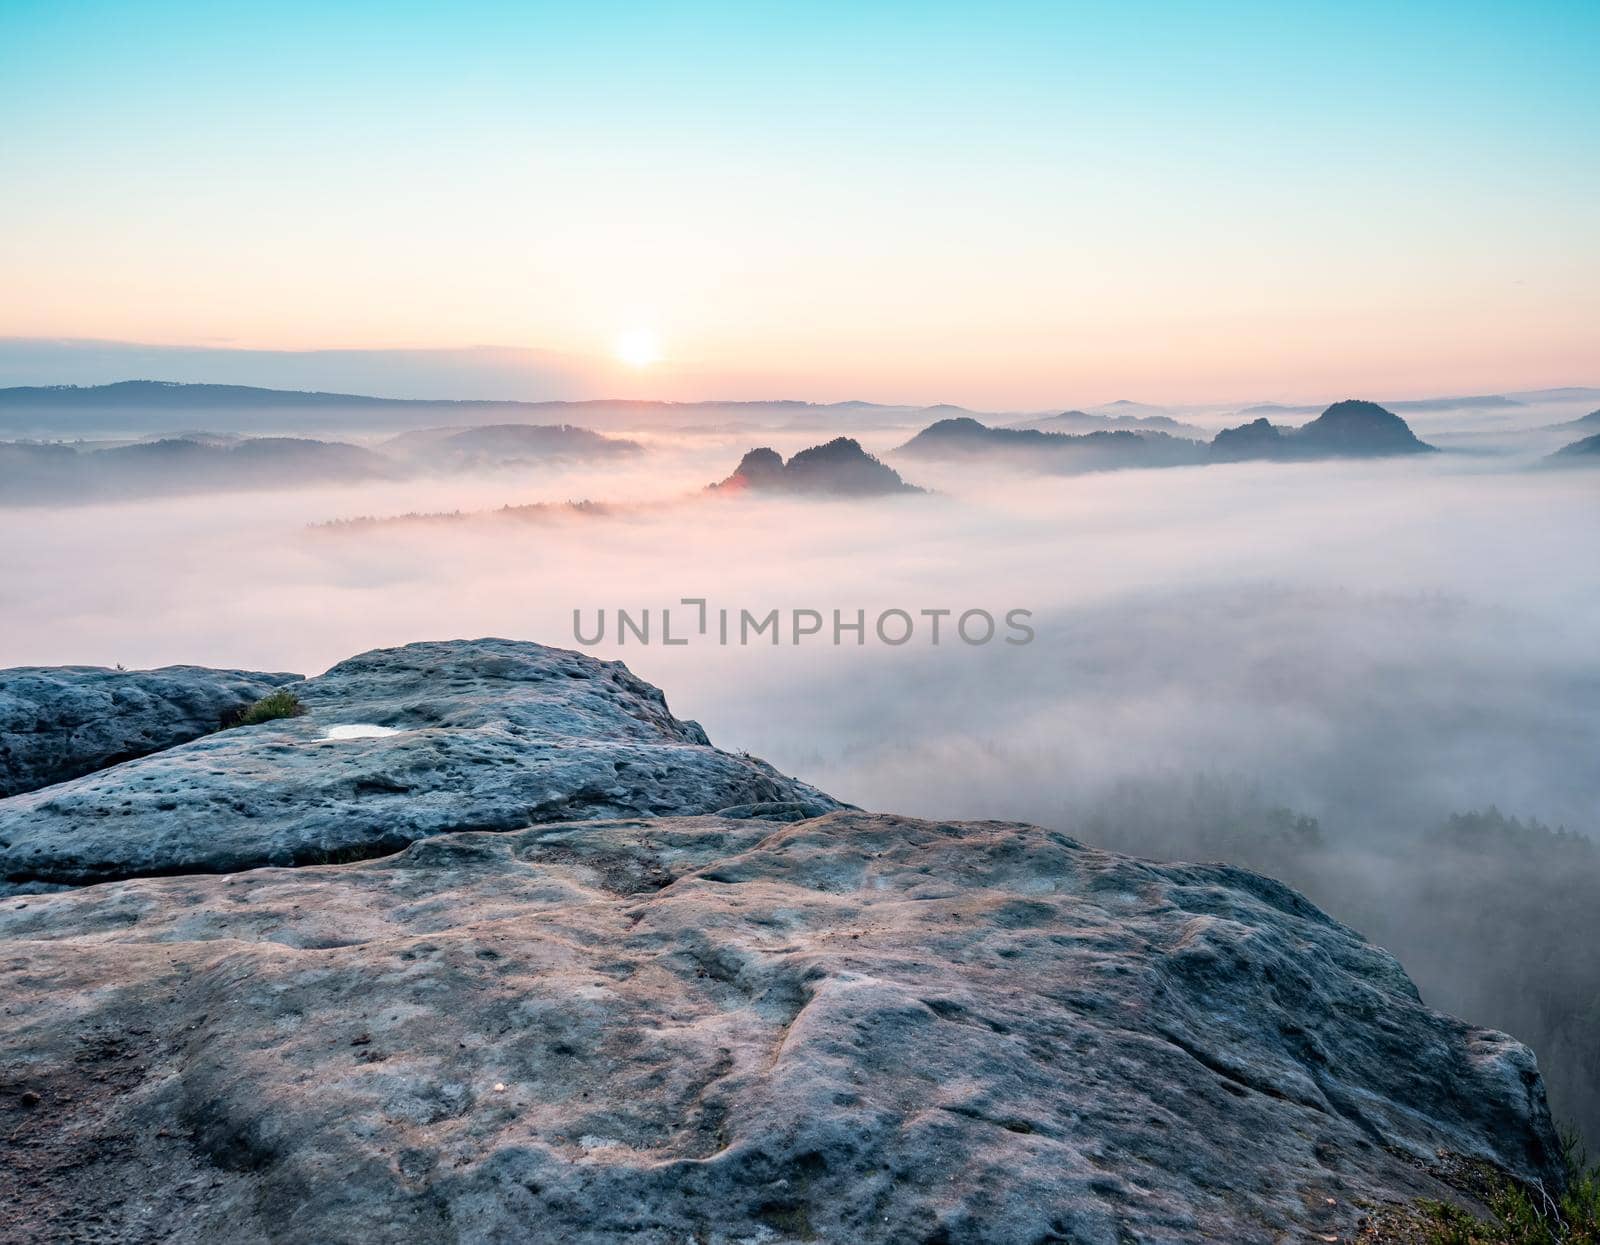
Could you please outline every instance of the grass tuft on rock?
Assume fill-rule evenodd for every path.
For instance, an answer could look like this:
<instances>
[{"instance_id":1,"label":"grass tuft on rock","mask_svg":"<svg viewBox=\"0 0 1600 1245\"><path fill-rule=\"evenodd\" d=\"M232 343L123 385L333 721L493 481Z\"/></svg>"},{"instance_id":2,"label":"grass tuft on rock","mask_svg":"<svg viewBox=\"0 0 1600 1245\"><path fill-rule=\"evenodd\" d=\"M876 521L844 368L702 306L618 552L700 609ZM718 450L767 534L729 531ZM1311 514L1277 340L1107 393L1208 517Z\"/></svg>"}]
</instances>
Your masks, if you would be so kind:
<instances>
[{"instance_id":1,"label":"grass tuft on rock","mask_svg":"<svg viewBox=\"0 0 1600 1245\"><path fill-rule=\"evenodd\" d=\"M237 711L222 723L223 729L255 725L270 721L301 716L306 713L305 707L293 692L278 690Z\"/></svg>"},{"instance_id":2,"label":"grass tuft on rock","mask_svg":"<svg viewBox=\"0 0 1600 1245\"><path fill-rule=\"evenodd\" d=\"M1433 1201L1422 1203L1426 1245L1600 1245L1600 1165L1590 1165L1581 1143L1574 1134L1566 1139L1567 1188L1557 1198L1542 1189L1502 1177L1489 1188L1483 1200L1493 1219L1483 1220L1454 1205Z\"/></svg>"}]
</instances>

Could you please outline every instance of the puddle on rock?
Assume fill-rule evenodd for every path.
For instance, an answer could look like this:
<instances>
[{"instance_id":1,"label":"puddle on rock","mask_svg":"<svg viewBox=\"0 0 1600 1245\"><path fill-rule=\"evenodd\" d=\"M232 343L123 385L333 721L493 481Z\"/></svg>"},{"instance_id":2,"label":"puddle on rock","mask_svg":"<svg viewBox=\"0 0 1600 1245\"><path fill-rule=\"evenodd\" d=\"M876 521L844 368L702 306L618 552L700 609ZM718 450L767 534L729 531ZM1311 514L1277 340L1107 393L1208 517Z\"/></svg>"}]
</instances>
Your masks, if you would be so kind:
<instances>
[{"instance_id":1,"label":"puddle on rock","mask_svg":"<svg viewBox=\"0 0 1600 1245\"><path fill-rule=\"evenodd\" d=\"M357 724L332 725L325 731L324 740L342 740L386 737L401 733L398 729L374 724Z\"/></svg>"}]
</instances>

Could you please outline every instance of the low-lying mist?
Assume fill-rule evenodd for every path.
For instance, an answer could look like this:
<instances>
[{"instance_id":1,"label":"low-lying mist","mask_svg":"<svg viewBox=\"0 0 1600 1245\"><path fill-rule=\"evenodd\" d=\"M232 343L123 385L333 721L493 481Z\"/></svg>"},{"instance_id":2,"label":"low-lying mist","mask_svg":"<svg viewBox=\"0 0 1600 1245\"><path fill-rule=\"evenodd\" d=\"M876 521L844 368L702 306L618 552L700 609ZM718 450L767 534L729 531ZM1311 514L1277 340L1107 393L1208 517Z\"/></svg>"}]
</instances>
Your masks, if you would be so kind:
<instances>
[{"instance_id":1,"label":"low-lying mist","mask_svg":"<svg viewBox=\"0 0 1600 1245\"><path fill-rule=\"evenodd\" d=\"M887 429L860 439L932 494L852 503L702 495L755 443L789 454L823 438L804 431L634 435L647 452L624 462L0 513L0 664L202 664L312 673L367 647L490 633L574 646L573 611L653 611L653 645L608 638L592 652L625 660L724 747L745 749L860 805L934 817L1026 819L1139 854L1233 860L1279 875L1398 955L1432 1004L1529 1040L1545 1065L1556 1111L1600 1143L1600 1048L1593 1040L1600 987L1600 859L1588 835L1600 827L1600 580L1592 568L1600 476L1525 470L1513 449L1361 463L1253 463L1056 477L903 464L887 453L906 433ZM870 621L889 609L1032 610L1033 644L928 642L925 628L899 648L878 641ZM817 610L827 625L808 641L722 646L695 633L686 596L737 612ZM832 645L832 611L868 618L864 644ZM500 506L589 500L613 503L603 511L496 512ZM460 512L462 517L328 527L325 520ZM669 606L683 646L660 644L659 611Z\"/></svg>"}]
</instances>

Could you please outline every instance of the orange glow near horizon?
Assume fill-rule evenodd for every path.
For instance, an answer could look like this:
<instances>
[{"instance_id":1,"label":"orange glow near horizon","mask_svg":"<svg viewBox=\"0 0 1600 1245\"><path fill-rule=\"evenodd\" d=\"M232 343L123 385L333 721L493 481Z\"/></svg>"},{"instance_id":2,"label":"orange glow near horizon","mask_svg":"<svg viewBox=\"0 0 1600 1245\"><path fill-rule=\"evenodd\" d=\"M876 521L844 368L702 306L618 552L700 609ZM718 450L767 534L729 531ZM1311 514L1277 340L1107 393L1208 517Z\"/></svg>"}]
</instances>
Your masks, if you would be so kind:
<instances>
[{"instance_id":1,"label":"orange glow near horizon","mask_svg":"<svg viewBox=\"0 0 1600 1245\"><path fill-rule=\"evenodd\" d=\"M1404 6L1258 9L1202 6L994 6L840 6L827 13L632 6L625 17L502 5L481 22L430 7L386 14L379 49L362 6L215 15L180 3L107 10L89 27L28 4L0 7L0 104L9 104L0 213L0 335L291 351L496 348L528 358L494 373L521 397L799 398L1035 409L1127 398L1156 402L1307 401L1344 392L1394 396L1600 384L1600 232L1594 228L1598 99L1592 88L1595 5L1566 5L1536 18L1514 5L1452 10L1447 23ZM375 361L374 384L409 377Z\"/></svg>"}]
</instances>

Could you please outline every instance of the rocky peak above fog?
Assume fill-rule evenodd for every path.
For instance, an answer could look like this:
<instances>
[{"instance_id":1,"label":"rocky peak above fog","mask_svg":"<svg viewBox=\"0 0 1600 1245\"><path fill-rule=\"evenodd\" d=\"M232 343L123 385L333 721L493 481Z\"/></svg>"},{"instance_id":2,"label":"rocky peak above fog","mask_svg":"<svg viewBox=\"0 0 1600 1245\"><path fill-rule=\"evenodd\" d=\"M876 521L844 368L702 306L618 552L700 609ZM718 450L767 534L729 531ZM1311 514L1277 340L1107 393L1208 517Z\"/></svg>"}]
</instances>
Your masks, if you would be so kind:
<instances>
[{"instance_id":1,"label":"rocky peak above fog","mask_svg":"<svg viewBox=\"0 0 1600 1245\"><path fill-rule=\"evenodd\" d=\"M858 497L902 493L921 493L919 488L904 481L895 470L864 450L854 438L840 437L824 444L803 450L785 462L775 450L764 447L748 451L733 474L711 488L719 490L760 494Z\"/></svg>"},{"instance_id":2,"label":"rocky peak above fog","mask_svg":"<svg viewBox=\"0 0 1600 1245\"><path fill-rule=\"evenodd\" d=\"M734 486L758 490L782 487L784 475L784 459L774 450L765 446L749 450L743 457L732 475L717 487Z\"/></svg>"},{"instance_id":3,"label":"rocky peak above fog","mask_svg":"<svg viewBox=\"0 0 1600 1245\"><path fill-rule=\"evenodd\" d=\"M1063 832L1013 823L928 821L856 811L752 758L720 751L621 664L505 639L379 649L292 685L306 714L211 735L0 802L0 865L14 891L0 901L1 1205L19 1239L230 1241L870 1242L1351 1240L1367 1217L1427 1196L1471 1203L1452 1173L1476 1161L1523 1180L1559 1181L1556 1143L1533 1055L1511 1039L1428 1010L1397 961L1277 882L1228 866L1156 864L1086 847ZM395 733L330 739L336 726Z\"/></svg>"},{"instance_id":4,"label":"rocky peak above fog","mask_svg":"<svg viewBox=\"0 0 1600 1245\"><path fill-rule=\"evenodd\" d=\"M1264 415L1246 424L1224 429L1217 433L1210 446L1210 457L1226 461L1250 458L1266 458L1282 456L1292 430L1271 423Z\"/></svg>"},{"instance_id":5,"label":"rocky peak above fog","mask_svg":"<svg viewBox=\"0 0 1600 1245\"><path fill-rule=\"evenodd\" d=\"M1299 429L1297 435L1306 445L1330 452L1341 451L1352 453L1406 453L1425 452L1432 449L1414 435L1404 419L1372 401L1344 400L1330 405L1321 415Z\"/></svg>"},{"instance_id":6,"label":"rocky peak above fog","mask_svg":"<svg viewBox=\"0 0 1600 1245\"><path fill-rule=\"evenodd\" d=\"M1211 457L1224 462L1257 458L1300 459L1347 457L1373 457L1432 452L1436 448L1418 439L1404 419L1374 402L1346 399L1328 406L1317 418L1296 429L1272 424L1264 416L1244 425L1222 430L1211 442Z\"/></svg>"}]
</instances>

